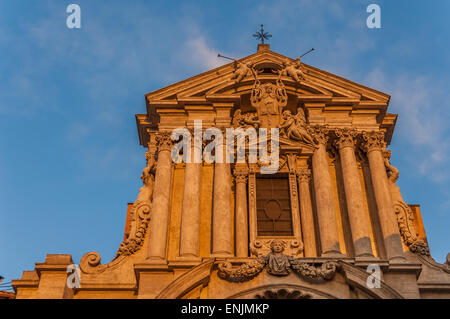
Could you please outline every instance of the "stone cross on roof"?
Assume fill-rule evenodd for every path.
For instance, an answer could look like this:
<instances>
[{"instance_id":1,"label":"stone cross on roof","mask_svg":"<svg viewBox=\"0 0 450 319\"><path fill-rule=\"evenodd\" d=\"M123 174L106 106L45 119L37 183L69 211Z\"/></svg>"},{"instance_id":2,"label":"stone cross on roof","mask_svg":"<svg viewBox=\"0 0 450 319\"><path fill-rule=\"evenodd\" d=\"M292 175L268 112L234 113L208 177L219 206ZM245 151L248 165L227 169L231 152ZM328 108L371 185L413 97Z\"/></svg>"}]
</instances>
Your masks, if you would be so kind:
<instances>
[{"instance_id":1,"label":"stone cross on roof","mask_svg":"<svg viewBox=\"0 0 450 319\"><path fill-rule=\"evenodd\" d=\"M264 43L265 38L267 40L273 36L268 33L269 32L264 32L263 25L264 24L261 24L261 28L259 32L258 30L257 33L253 34L253 38L254 37L258 39L261 39L261 44L265 44Z\"/></svg>"}]
</instances>

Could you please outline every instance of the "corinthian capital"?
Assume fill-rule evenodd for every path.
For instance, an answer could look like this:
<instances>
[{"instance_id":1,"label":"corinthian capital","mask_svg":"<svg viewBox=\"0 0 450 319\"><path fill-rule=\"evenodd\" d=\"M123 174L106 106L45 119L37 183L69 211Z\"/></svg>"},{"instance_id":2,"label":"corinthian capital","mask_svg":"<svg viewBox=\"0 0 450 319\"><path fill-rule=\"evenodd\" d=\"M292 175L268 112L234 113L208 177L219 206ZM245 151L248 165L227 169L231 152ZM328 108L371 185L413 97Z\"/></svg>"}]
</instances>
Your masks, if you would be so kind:
<instances>
[{"instance_id":1,"label":"corinthian capital","mask_svg":"<svg viewBox=\"0 0 450 319\"><path fill-rule=\"evenodd\" d=\"M328 132L329 130L324 126L312 126L309 131L312 136L317 143L320 144L326 144L328 140Z\"/></svg>"},{"instance_id":2,"label":"corinthian capital","mask_svg":"<svg viewBox=\"0 0 450 319\"><path fill-rule=\"evenodd\" d=\"M335 133L338 139L335 142L336 148L341 149L347 147L352 147L352 149L355 145L355 138L358 134L358 133L355 129L343 128L345 129L341 129L335 130Z\"/></svg>"},{"instance_id":3,"label":"corinthian capital","mask_svg":"<svg viewBox=\"0 0 450 319\"><path fill-rule=\"evenodd\" d=\"M158 152L165 151L170 151L172 146L172 141L170 132L162 132L157 135L156 136L156 144Z\"/></svg>"},{"instance_id":4,"label":"corinthian capital","mask_svg":"<svg viewBox=\"0 0 450 319\"><path fill-rule=\"evenodd\" d=\"M375 150L383 151L385 149L386 145L384 141L384 133L379 131L372 131L370 132L363 132L362 136L364 141L363 145L363 149L367 152L369 152Z\"/></svg>"},{"instance_id":5,"label":"corinthian capital","mask_svg":"<svg viewBox=\"0 0 450 319\"><path fill-rule=\"evenodd\" d=\"M309 182L311 178L311 170L306 168L302 168L297 171L297 175L298 181L299 183L304 182L309 183Z\"/></svg>"},{"instance_id":6,"label":"corinthian capital","mask_svg":"<svg viewBox=\"0 0 450 319\"><path fill-rule=\"evenodd\" d=\"M244 168L238 168L234 170L233 174L235 178L235 182L236 184L241 183L246 183L247 181L248 173L248 169Z\"/></svg>"}]
</instances>

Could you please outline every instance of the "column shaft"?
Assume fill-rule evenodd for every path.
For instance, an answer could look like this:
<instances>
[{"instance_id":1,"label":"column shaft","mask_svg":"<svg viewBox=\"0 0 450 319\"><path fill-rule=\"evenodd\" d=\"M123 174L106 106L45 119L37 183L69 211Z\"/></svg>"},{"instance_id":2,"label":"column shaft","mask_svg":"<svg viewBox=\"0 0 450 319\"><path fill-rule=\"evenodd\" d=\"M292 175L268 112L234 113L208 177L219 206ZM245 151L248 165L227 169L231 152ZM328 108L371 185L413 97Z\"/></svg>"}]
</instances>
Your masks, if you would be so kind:
<instances>
[{"instance_id":1,"label":"column shaft","mask_svg":"<svg viewBox=\"0 0 450 319\"><path fill-rule=\"evenodd\" d=\"M213 205L212 228L212 254L219 256L230 256L232 253L232 243L231 214L231 181L230 164L226 163L217 163L216 161L214 172L214 186Z\"/></svg>"},{"instance_id":2,"label":"column shaft","mask_svg":"<svg viewBox=\"0 0 450 319\"><path fill-rule=\"evenodd\" d=\"M236 257L248 257L248 221L247 198L247 187L246 183L247 179L247 173L243 171L235 171L236 196L235 217L235 237L236 241L235 245L236 249Z\"/></svg>"},{"instance_id":3,"label":"column shaft","mask_svg":"<svg viewBox=\"0 0 450 319\"><path fill-rule=\"evenodd\" d=\"M339 138L336 144L338 146L343 177L347 207L351 230L352 238L356 257L371 257L373 254L370 237L369 217L365 210L363 192L357 166L354 148L354 139L358 132L351 130L336 131Z\"/></svg>"},{"instance_id":4,"label":"column shaft","mask_svg":"<svg viewBox=\"0 0 450 319\"><path fill-rule=\"evenodd\" d=\"M300 208L302 231L303 240L304 248L304 257L317 257L314 220L312 205L311 200L310 188L309 186L311 174L310 170L305 168L300 170L298 174L299 194L300 204Z\"/></svg>"},{"instance_id":5,"label":"column shaft","mask_svg":"<svg viewBox=\"0 0 450 319\"><path fill-rule=\"evenodd\" d=\"M384 141L384 134L381 132L370 132L363 135L366 142L365 146L367 153L374 192L380 220L381 229L383 234L385 247L388 259L394 259L403 260L405 259L398 226L397 219L395 214L389 187L388 182L386 169L382 152L385 146Z\"/></svg>"},{"instance_id":6,"label":"column shaft","mask_svg":"<svg viewBox=\"0 0 450 319\"><path fill-rule=\"evenodd\" d=\"M326 139L324 132L320 132L315 136L319 141L318 147L315 151L312 157L312 164L314 183L315 196L316 200L318 220L320 234L321 250L322 248L321 256L334 255L341 255L339 240L337 218L335 209L333 193L326 148Z\"/></svg>"},{"instance_id":7,"label":"column shaft","mask_svg":"<svg viewBox=\"0 0 450 319\"><path fill-rule=\"evenodd\" d=\"M181 225L180 248L180 257L199 257L199 238L200 216L201 174L202 165L199 163L186 163L185 170L183 199L182 206Z\"/></svg>"},{"instance_id":8,"label":"column shaft","mask_svg":"<svg viewBox=\"0 0 450 319\"><path fill-rule=\"evenodd\" d=\"M157 136L158 148L158 159L155 177L155 184L153 196L151 218L150 222L149 237L148 255L151 260L164 260L166 257L166 250L170 212L170 198L172 173L171 144L170 135L164 134Z\"/></svg>"}]
</instances>

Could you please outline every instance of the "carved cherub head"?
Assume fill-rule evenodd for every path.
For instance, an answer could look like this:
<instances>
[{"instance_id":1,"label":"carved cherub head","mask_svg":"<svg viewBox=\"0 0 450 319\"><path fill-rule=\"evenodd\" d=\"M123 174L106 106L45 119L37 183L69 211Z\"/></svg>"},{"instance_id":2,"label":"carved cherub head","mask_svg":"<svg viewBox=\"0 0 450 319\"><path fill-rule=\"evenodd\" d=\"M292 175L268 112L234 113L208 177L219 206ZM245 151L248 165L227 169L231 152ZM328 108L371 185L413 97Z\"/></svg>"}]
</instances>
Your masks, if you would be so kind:
<instances>
[{"instance_id":1,"label":"carved cherub head","mask_svg":"<svg viewBox=\"0 0 450 319\"><path fill-rule=\"evenodd\" d=\"M291 115L291 114L290 110L284 110L282 114L284 120L285 118L285 120L288 119Z\"/></svg>"},{"instance_id":2,"label":"carved cherub head","mask_svg":"<svg viewBox=\"0 0 450 319\"><path fill-rule=\"evenodd\" d=\"M282 253L285 249L285 243L284 241L275 239L275 240L272 241L270 245L271 251L274 253Z\"/></svg>"}]
</instances>

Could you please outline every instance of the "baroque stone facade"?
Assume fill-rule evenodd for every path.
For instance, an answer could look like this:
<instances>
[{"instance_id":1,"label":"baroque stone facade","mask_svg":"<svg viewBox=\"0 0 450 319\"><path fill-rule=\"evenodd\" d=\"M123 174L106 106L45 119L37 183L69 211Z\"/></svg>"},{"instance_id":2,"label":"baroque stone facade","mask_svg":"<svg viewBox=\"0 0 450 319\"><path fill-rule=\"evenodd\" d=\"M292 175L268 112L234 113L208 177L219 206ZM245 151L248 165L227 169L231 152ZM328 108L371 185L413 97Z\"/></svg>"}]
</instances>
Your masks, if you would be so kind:
<instances>
[{"instance_id":1,"label":"baroque stone facade","mask_svg":"<svg viewBox=\"0 0 450 319\"><path fill-rule=\"evenodd\" d=\"M333 298L450 298L450 256L445 264L436 263L430 255L419 206L406 204L396 183L400 173L391 164L388 149L398 115L387 113L390 96L273 52L267 44L260 44L255 54L145 95L148 112L136 115L140 144L147 148L146 164L141 177L143 184L134 203L129 205L124 239L112 261L103 264L97 252L85 253L80 262L79 285L69 289L67 267L73 263L71 255L48 255L44 263L37 263L34 271L25 271L20 279L12 282L19 298L281 298L298 299ZM249 162L251 145L246 145L244 162L224 163L194 160L186 163L173 163L171 154L174 143L170 134L176 128L195 130L195 120L202 120L203 129L215 127L222 131L229 127L279 129L279 163L275 174L262 176L264 161ZM198 140L184 157L201 153L204 141ZM370 284L373 268L380 270L378 287L371 288Z\"/></svg>"}]
</instances>

